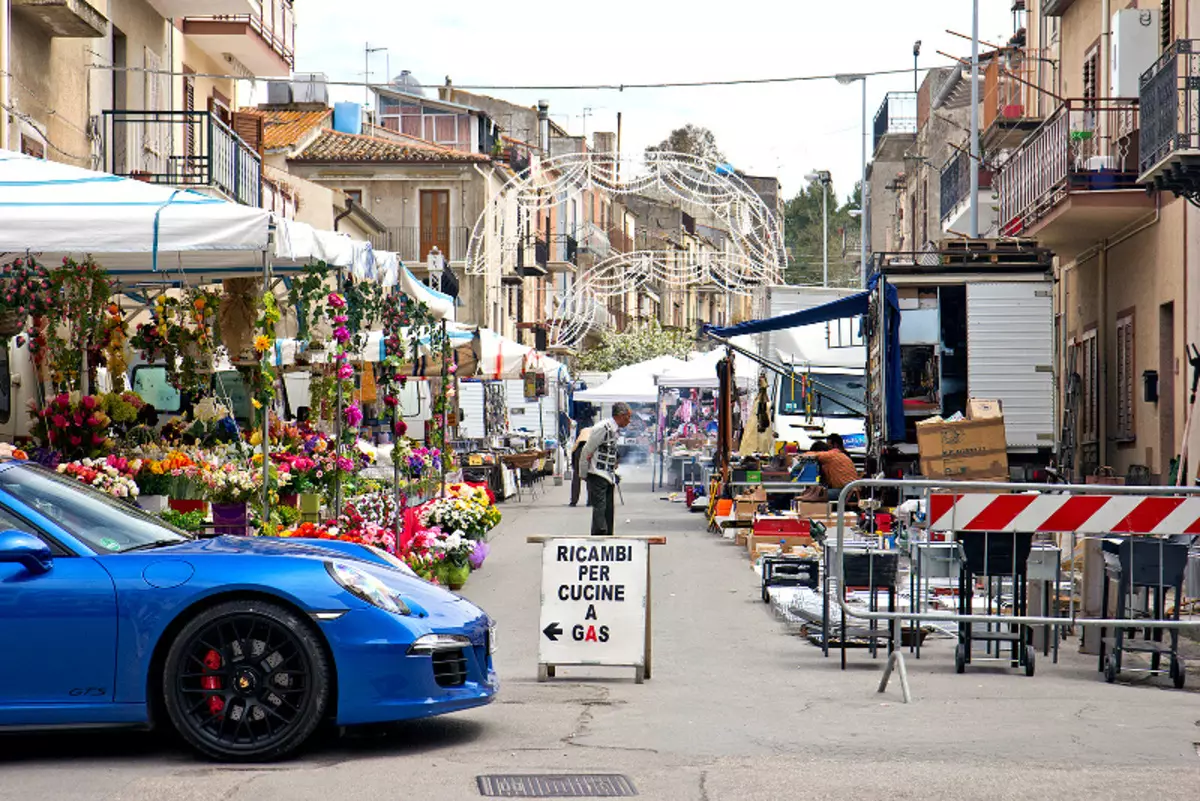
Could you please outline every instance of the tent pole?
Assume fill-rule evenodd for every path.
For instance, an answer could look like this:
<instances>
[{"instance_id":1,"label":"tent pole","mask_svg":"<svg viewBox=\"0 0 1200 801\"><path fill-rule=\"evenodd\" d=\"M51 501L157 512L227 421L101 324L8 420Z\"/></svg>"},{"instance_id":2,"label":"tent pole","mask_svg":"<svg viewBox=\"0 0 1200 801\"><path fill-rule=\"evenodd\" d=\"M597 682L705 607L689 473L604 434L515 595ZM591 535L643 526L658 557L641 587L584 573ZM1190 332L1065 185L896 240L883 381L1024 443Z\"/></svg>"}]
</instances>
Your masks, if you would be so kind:
<instances>
[{"instance_id":1,"label":"tent pole","mask_svg":"<svg viewBox=\"0 0 1200 801\"><path fill-rule=\"evenodd\" d=\"M262 510L262 521L269 524L271 507L270 501L269 470L270 461L269 442L269 432L270 404L264 404L263 413L261 444L263 479ZM263 255L263 280L264 292L271 292L271 265L268 251L264 250ZM260 371L264 368L265 360L269 359L274 352L274 347L267 349L263 354L262 358L264 362L260 364Z\"/></svg>"},{"instance_id":2,"label":"tent pole","mask_svg":"<svg viewBox=\"0 0 1200 801\"><path fill-rule=\"evenodd\" d=\"M334 422L335 440L335 457L339 465L343 455L343 423L344 399L343 386L340 378L335 378L336 392L335 418ZM342 501L343 489L341 472L340 468L335 467L334 474L334 512L335 518L340 516L343 506ZM343 294L344 279L342 266L338 265L336 275L336 288L339 295ZM335 377L338 366L335 364Z\"/></svg>"},{"instance_id":3,"label":"tent pole","mask_svg":"<svg viewBox=\"0 0 1200 801\"><path fill-rule=\"evenodd\" d=\"M441 497L446 497L446 482L448 451L447 447L449 443L447 431L448 415L448 401L447 386L449 378L448 365L450 354L446 322L444 317L441 321L441 348L442 352L441 381L440 392L442 396L441 424L442 440L442 450L440 463L441 469Z\"/></svg>"}]
</instances>

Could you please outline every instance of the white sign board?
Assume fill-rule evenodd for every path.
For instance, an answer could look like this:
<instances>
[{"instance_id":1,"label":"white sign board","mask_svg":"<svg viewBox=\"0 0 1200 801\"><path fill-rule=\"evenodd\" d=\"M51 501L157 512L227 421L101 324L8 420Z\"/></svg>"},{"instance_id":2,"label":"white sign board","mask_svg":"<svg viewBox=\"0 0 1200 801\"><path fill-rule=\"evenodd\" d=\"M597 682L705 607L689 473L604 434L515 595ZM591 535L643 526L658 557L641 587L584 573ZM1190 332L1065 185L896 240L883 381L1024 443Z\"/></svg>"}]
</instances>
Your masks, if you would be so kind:
<instances>
[{"instance_id":1,"label":"white sign board","mask_svg":"<svg viewBox=\"0 0 1200 801\"><path fill-rule=\"evenodd\" d=\"M546 665L600 665L641 667L645 665L648 545L647 541L607 537L547 539L543 545L541 612L539 627L539 663Z\"/></svg>"}]
</instances>

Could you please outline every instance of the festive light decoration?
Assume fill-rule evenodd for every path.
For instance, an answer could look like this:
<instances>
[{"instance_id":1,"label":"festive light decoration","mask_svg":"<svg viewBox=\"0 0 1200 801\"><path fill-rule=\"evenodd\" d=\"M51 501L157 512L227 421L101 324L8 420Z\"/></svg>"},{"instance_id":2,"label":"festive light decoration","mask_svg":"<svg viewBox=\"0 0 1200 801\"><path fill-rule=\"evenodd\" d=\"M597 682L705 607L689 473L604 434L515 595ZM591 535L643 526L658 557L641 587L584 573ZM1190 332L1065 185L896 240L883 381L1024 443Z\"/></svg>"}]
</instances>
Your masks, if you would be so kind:
<instances>
[{"instance_id":1,"label":"festive light decoration","mask_svg":"<svg viewBox=\"0 0 1200 801\"><path fill-rule=\"evenodd\" d=\"M756 286L780 282L786 260L781 224L766 204L736 172L717 162L681 153L653 153L616 156L610 153L585 152L538 159L507 182L493 197L475 225L467 252L466 273L484 277L486 285L498 291L503 275L520 274L519 265L529 262L537 216L558 208L560 214L583 193L595 190L615 199L636 195L683 209L693 217L728 237L727 247L718 253L644 249L608 255L607 232L590 222L577 231L579 248L602 256L593 266L583 268L572 287L556 297L550 337L553 345L571 347L596 323L605 300L649 285L671 289L711 288L714 292L747 295Z\"/></svg>"}]
</instances>

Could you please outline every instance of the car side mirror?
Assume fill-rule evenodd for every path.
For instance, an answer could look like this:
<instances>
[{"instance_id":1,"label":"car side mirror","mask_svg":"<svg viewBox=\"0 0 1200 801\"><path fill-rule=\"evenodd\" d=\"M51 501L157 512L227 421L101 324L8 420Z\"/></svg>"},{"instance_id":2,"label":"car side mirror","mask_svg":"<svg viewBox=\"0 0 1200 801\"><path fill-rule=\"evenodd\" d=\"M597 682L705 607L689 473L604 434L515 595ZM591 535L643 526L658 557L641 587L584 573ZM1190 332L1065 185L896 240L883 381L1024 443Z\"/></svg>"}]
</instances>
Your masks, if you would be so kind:
<instances>
[{"instance_id":1,"label":"car side mirror","mask_svg":"<svg viewBox=\"0 0 1200 801\"><path fill-rule=\"evenodd\" d=\"M16 530L0 531L0 563L20 563L31 573L44 574L52 568L53 559L50 547L39 538L29 533Z\"/></svg>"}]
</instances>

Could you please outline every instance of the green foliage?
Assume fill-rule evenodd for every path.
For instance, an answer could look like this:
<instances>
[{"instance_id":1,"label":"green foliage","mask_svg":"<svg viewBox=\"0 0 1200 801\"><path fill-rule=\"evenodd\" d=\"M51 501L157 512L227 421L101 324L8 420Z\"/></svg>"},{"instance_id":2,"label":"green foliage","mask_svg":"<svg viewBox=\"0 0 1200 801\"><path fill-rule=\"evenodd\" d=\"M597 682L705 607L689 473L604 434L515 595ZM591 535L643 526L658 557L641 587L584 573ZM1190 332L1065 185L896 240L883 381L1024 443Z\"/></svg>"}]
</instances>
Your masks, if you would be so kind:
<instances>
[{"instance_id":1,"label":"green foliage","mask_svg":"<svg viewBox=\"0 0 1200 801\"><path fill-rule=\"evenodd\" d=\"M822 281L823 259L822 215L823 209L822 187L819 181L813 181L785 204L784 219L785 241L789 256L784 280L790 284L820 285ZM861 222L848 213L860 206L860 185L856 183L852 194L839 205L835 188L832 182L828 188L829 264L830 284L834 286L857 286L859 281L858 253Z\"/></svg>"},{"instance_id":2,"label":"green foliage","mask_svg":"<svg viewBox=\"0 0 1200 801\"><path fill-rule=\"evenodd\" d=\"M713 132L707 128L689 123L683 127L675 129L660 144L646 147L646 152L648 156L656 152L670 152L687 154L702 158L706 158L719 163L724 163L726 159L724 155L717 145Z\"/></svg>"},{"instance_id":3,"label":"green foliage","mask_svg":"<svg viewBox=\"0 0 1200 801\"><path fill-rule=\"evenodd\" d=\"M160 513L160 517L166 523L187 532L198 532L202 530L205 524L205 515L198 511L184 513L171 509L167 509Z\"/></svg>"},{"instance_id":4,"label":"green foliage","mask_svg":"<svg viewBox=\"0 0 1200 801\"><path fill-rule=\"evenodd\" d=\"M579 358L578 369L610 372L620 367L641 362L658 356L669 355L684 359L695 347L695 341L690 333L677 329L665 329L656 320L648 324L628 328L622 332L604 331L599 346L583 352Z\"/></svg>"}]
</instances>

